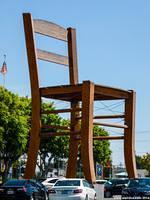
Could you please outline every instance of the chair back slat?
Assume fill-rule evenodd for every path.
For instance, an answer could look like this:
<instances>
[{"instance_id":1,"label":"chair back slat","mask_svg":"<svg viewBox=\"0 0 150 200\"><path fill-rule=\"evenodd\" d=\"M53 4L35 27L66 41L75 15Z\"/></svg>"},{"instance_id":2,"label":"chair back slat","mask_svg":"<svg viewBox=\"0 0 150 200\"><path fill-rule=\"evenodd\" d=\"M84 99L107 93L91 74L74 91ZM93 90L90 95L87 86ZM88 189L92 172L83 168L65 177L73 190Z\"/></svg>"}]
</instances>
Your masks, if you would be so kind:
<instances>
[{"instance_id":1,"label":"chair back slat","mask_svg":"<svg viewBox=\"0 0 150 200\"><path fill-rule=\"evenodd\" d=\"M54 23L43 20L38 19L34 19L33 21L34 25L34 31L37 33L51 37L55 38L60 40L67 41L67 30L64 28Z\"/></svg>"},{"instance_id":2,"label":"chair back slat","mask_svg":"<svg viewBox=\"0 0 150 200\"><path fill-rule=\"evenodd\" d=\"M24 25L25 34L27 51L29 68L30 74L32 93L35 94L39 94L38 90L39 90L40 86L39 81L39 77L38 64L37 59L59 64L66 66L68 66L69 74L69 84L74 85L78 84L78 70L77 57L76 36L76 30L72 28L71 27L66 29L54 23L39 19L33 19L31 14L29 13L23 13ZM58 54L43 50L37 48L36 46L36 42L35 33L37 33L54 38L59 40L66 41L67 49L68 50L67 55L58 55Z\"/></svg>"},{"instance_id":3,"label":"chair back slat","mask_svg":"<svg viewBox=\"0 0 150 200\"><path fill-rule=\"evenodd\" d=\"M68 57L66 56L60 55L50 52L38 49L37 50L37 57L38 59L46 61L55 63L67 66L69 65L68 61Z\"/></svg>"}]
</instances>

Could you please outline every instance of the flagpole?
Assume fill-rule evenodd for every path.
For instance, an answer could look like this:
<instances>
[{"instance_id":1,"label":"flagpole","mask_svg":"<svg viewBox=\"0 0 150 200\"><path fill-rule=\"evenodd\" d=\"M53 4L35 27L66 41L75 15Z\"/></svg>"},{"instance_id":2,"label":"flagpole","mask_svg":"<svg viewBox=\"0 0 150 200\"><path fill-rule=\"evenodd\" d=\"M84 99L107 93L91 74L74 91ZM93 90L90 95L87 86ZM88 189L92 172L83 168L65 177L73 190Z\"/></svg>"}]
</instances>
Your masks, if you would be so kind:
<instances>
[{"instance_id":1,"label":"flagpole","mask_svg":"<svg viewBox=\"0 0 150 200\"><path fill-rule=\"evenodd\" d=\"M3 73L3 87L5 87L5 73ZM6 55L4 53L4 63L6 60Z\"/></svg>"},{"instance_id":2,"label":"flagpole","mask_svg":"<svg viewBox=\"0 0 150 200\"><path fill-rule=\"evenodd\" d=\"M5 74L3 74L3 87L5 87Z\"/></svg>"},{"instance_id":3,"label":"flagpole","mask_svg":"<svg viewBox=\"0 0 150 200\"><path fill-rule=\"evenodd\" d=\"M6 55L4 55L4 61L2 67L0 71L2 73L3 77L3 87L5 87L5 75L7 72L6 58Z\"/></svg>"}]
</instances>

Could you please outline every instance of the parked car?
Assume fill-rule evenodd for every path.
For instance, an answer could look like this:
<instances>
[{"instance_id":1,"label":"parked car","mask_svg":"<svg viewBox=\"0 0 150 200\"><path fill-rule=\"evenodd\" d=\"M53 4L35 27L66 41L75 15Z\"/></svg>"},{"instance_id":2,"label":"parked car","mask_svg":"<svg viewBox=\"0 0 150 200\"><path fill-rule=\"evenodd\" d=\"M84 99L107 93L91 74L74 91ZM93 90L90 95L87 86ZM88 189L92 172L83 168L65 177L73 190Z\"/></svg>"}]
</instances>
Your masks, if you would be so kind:
<instances>
[{"instance_id":1,"label":"parked car","mask_svg":"<svg viewBox=\"0 0 150 200\"><path fill-rule=\"evenodd\" d=\"M42 184L48 189L51 189L54 184L55 184L57 180L62 179L66 179L63 177L55 177L53 178L48 178L43 181L42 180Z\"/></svg>"},{"instance_id":2,"label":"parked car","mask_svg":"<svg viewBox=\"0 0 150 200\"><path fill-rule=\"evenodd\" d=\"M96 184L98 184L102 185L106 183L108 181L104 179L98 179L100 180L96 180Z\"/></svg>"},{"instance_id":3,"label":"parked car","mask_svg":"<svg viewBox=\"0 0 150 200\"><path fill-rule=\"evenodd\" d=\"M122 199L131 199L129 198L136 199L150 199L150 178L137 178L135 179L131 179L128 184L126 188L122 190Z\"/></svg>"},{"instance_id":4,"label":"parked car","mask_svg":"<svg viewBox=\"0 0 150 200\"><path fill-rule=\"evenodd\" d=\"M17 200L48 200L48 197L46 189L41 183L31 180L26 180L24 179L20 180L16 179L18 180L9 180L3 184L0 188L0 200L6 200L10 199Z\"/></svg>"},{"instance_id":5,"label":"parked car","mask_svg":"<svg viewBox=\"0 0 150 200\"><path fill-rule=\"evenodd\" d=\"M72 200L78 199L76 200L88 200L88 199L92 200L96 200L96 191L94 190L94 186L84 179L65 179L63 180L58 180L55 184L49 191L49 199L52 200L61 200L59 199Z\"/></svg>"},{"instance_id":6,"label":"parked car","mask_svg":"<svg viewBox=\"0 0 150 200\"><path fill-rule=\"evenodd\" d=\"M110 198L114 195L120 195L122 194L122 190L126 187L129 180L130 179L126 179L127 178L123 179L111 179L104 184L104 197L106 198Z\"/></svg>"}]
</instances>

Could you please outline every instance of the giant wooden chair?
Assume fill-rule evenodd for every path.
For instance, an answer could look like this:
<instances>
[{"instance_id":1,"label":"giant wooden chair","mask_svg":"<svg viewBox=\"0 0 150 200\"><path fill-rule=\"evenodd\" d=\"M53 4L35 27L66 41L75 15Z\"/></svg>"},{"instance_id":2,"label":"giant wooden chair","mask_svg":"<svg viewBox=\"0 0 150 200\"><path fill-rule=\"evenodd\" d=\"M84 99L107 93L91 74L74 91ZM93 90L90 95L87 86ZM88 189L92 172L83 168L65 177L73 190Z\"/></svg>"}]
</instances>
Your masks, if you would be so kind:
<instances>
[{"instance_id":1,"label":"giant wooden chair","mask_svg":"<svg viewBox=\"0 0 150 200\"><path fill-rule=\"evenodd\" d=\"M36 162L41 138L45 137L46 133L42 133L42 131L45 126L41 124L41 115L48 112L41 109L41 97L70 102L70 109L60 109L53 111L49 111L49 113L60 113L71 112L71 124L69 129L66 127L60 127L58 128L64 130L64 134L70 135L70 145L68 163L66 175L68 177L76 177L78 146L81 142L81 156L84 174L86 179L93 182L95 181L95 175L93 157L93 139L107 140L112 139L123 139L124 143L125 161L128 174L129 177L136 177L135 157L134 150L134 140L135 106L135 92L118 89L95 84L90 81L84 81L80 85L78 82L78 69L77 64L76 41L76 33L75 29L71 28L66 29L53 23L42 20L33 19L30 13L24 13L23 16L28 60L31 86L32 104L32 114L31 131L29 147L28 156L25 174L25 178L32 178L35 172ZM68 66L70 82L68 85L61 85L46 87L40 87L38 76L38 72L37 59L45 60L46 61ZM68 46L68 57L37 49L35 44L34 33L36 33L44 35L67 42ZM120 115L94 116L93 109L94 101L109 100L119 100L124 98L125 102L125 115ZM124 136L112 137L114 136L102 137L93 137L93 125L95 124L105 126L111 126L125 129ZM125 118L125 124L123 125L100 123L93 121L100 118ZM58 133L51 133L51 135L62 135L62 132ZM50 128L55 127L51 125L45 127Z\"/></svg>"}]
</instances>

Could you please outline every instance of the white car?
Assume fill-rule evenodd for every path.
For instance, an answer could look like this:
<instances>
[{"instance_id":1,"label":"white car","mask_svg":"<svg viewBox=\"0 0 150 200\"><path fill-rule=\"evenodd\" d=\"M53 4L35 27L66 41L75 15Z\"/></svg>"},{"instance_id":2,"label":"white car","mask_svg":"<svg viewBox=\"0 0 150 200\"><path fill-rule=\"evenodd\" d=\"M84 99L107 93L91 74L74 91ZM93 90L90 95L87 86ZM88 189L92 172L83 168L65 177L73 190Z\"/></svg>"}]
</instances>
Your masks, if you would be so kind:
<instances>
[{"instance_id":1,"label":"white car","mask_svg":"<svg viewBox=\"0 0 150 200\"><path fill-rule=\"evenodd\" d=\"M49 191L49 200L96 200L96 191L94 190L94 186L84 179L66 179L62 180L58 180L55 184Z\"/></svg>"},{"instance_id":2,"label":"white car","mask_svg":"<svg viewBox=\"0 0 150 200\"><path fill-rule=\"evenodd\" d=\"M49 178L45 179L42 183L45 187L49 189L53 187L52 186L56 183L57 180L62 179L66 179L63 177L55 177L53 178Z\"/></svg>"}]
</instances>

